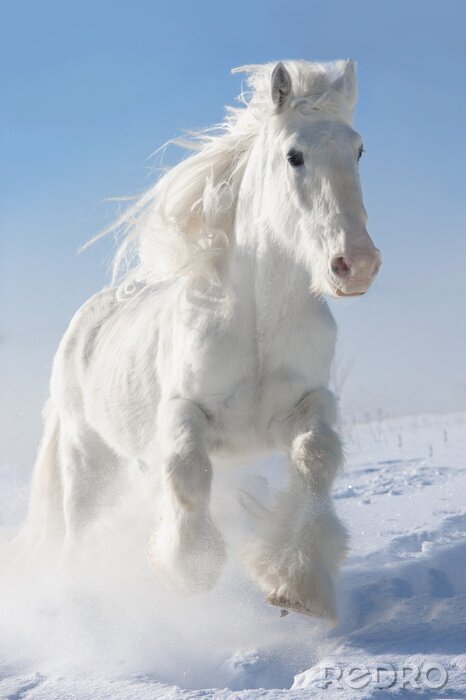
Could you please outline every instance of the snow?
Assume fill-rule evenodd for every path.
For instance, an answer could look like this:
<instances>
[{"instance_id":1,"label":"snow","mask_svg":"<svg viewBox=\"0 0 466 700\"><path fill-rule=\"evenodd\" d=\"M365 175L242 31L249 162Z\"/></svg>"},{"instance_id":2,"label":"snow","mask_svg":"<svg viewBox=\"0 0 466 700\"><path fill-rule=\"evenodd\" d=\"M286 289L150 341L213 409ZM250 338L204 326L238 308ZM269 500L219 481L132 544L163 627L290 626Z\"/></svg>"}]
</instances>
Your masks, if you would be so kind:
<instances>
[{"instance_id":1,"label":"snow","mask_svg":"<svg viewBox=\"0 0 466 700\"><path fill-rule=\"evenodd\" d=\"M217 472L214 499L214 515L229 540L231 554L224 574L213 592L185 598L164 589L145 562L144 544L154 516L151 475L134 470L127 496L117 513L103 518L95 535L95 556L70 580L44 574L26 578L3 571L1 584L0 635L0 698L27 699L157 700L161 698L322 698L382 697L466 698L466 555L464 495L466 491L466 413L378 420L342 426L348 462L333 491L337 510L351 532L351 552L343 568L340 589L340 621L335 628L293 612L281 619L279 610L269 607L242 568L239 552L253 525L237 497L242 489L267 502L283 483L283 464L279 458ZM25 469L13 470L4 465L0 473L0 535L6 541L22 518L26 507L28 484Z\"/></svg>"}]
</instances>

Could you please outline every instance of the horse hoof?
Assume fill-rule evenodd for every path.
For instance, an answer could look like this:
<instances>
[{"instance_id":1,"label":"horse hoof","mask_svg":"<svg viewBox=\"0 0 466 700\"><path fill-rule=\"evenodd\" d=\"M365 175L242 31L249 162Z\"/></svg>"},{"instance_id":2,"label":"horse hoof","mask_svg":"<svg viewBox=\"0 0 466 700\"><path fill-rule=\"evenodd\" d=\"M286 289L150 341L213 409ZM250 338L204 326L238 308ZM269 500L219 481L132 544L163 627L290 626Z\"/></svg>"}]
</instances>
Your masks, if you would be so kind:
<instances>
[{"instance_id":1,"label":"horse hoof","mask_svg":"<svg viewBox=\"0 0 466 700\"><path fill-rule=\"evenodd\" d=\"M266 602L270 605L280 608L281 610L280 616L283 617L290 612L297 612L312 617L323 618L334 625L338 622L335 610L329 607L325 608L317 605L313 605L309 602L305 603L290 600L290 599L284 596L272 593L266 598Z\"/></svg>"}]
</instances>

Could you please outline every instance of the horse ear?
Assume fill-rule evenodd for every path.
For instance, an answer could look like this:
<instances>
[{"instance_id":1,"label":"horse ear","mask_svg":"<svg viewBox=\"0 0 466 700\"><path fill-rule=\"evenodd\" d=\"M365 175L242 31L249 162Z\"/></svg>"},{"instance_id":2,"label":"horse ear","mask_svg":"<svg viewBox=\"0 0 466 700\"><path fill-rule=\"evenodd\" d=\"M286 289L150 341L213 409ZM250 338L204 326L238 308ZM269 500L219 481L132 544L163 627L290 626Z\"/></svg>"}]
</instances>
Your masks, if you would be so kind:
<instances>
[{"instance_id":1,"label":"horse ear","mask_svg":"<svg viewBox=\"0 0 466 700\"><path fill-rule=\"evenodd\" d=\"M292 93L292 85L290 76L285 66L281 61L275 67L272 73L271 82L271 92L272 100L277 110L281 110L289 101Z\"/></svg>"},{"instance_id":2,"label":"horse ear","mask_svg":"<svg viewBox=\"0 0 466 700\"><path fill-rule=\"evenodd\" d=\"M342 93L353 108L357 98L357 88L356 69L355 62L351 59L347 59L342 75L336 79L332 86L333 88Z\"/></svg>"}]
</instances>

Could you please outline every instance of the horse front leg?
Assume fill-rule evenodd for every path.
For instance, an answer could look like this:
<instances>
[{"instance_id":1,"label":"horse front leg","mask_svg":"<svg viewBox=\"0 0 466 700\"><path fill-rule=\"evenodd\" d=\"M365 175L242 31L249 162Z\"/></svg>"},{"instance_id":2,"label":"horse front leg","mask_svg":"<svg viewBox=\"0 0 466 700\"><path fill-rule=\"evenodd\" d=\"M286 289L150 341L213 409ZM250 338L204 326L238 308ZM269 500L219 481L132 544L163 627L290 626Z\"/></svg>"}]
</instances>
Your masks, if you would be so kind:
<instances>
[{"instance_id":1,"label":"horse front leg","mask_svg":"<svg viewBox=\"0 0 466 700\"><path fill-rule=\"evenodd\" d=\"M325 388L308 393L289 415L276 421L273 427L277 443L282 445L287 437L291 471L289 489L280 496L266 523L262 540L252 544L247 554L247 559L255 576L267 594L267 602L275 606L336 620L335 577L347 550L347 533L334 511L330 491L334 478L343 460L341 443L333 427L335 416L335 400Z\"/></svg>"},{"instance_id":2,"label":"horse front leg","mask_svg":"<svg viewBox=\"0 0 466 700\"><path fill-rule=\"evenodd\" d=\"M162 452L162 491L158 523L147 549L149 559L157 572L170 583L182 591L191 592L211 589L220 572L225 556L225 545L222 537L211 519L209 508L212 474L212 466L206 448L207 418L200 408L186 400L176 399L161 407L159 436Z\"/></svg>"}]
</instances>

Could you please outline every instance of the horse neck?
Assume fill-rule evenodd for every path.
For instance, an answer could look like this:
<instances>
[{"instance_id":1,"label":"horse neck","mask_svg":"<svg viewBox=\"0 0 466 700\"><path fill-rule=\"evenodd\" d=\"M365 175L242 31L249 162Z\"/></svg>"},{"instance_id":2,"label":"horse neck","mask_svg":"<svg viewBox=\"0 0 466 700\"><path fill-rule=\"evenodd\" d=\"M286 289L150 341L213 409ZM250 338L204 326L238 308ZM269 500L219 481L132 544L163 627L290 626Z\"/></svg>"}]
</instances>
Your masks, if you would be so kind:
<instances>
[{"instance_id":1,"label":"horse neck","mask_svg":"<svg viewBox=\"0 0 466 700\"><path fill-rule=\"evenodd\" d=\"M321 301L311 297L309 289L310 283L309 273L300 263L292 259L280 246L266 224L250 222L260 222L260 217L248 208L254 206L248 196L243 203L240 195L235 222L235 236L230 258L229 273L235 293L244 309L254 320L258 337L272 346L277 333L283 333L284 327L300 322L304 312L314 302L317 306Z\"/></svg>"}]
</instances>

